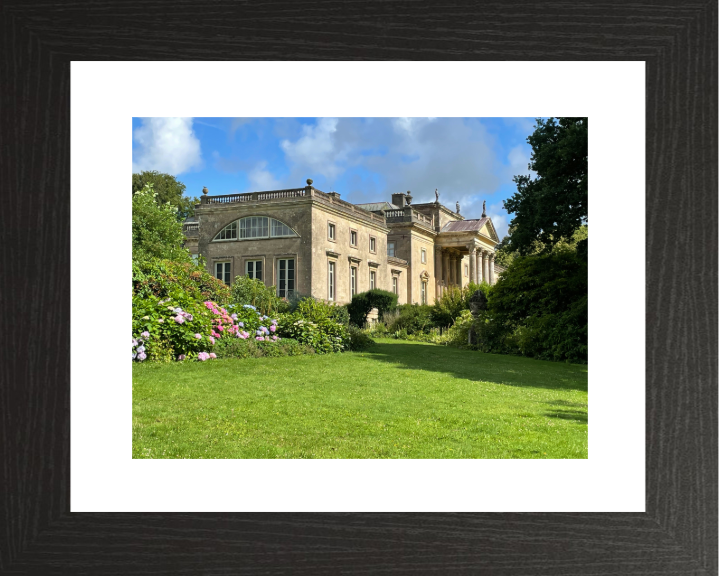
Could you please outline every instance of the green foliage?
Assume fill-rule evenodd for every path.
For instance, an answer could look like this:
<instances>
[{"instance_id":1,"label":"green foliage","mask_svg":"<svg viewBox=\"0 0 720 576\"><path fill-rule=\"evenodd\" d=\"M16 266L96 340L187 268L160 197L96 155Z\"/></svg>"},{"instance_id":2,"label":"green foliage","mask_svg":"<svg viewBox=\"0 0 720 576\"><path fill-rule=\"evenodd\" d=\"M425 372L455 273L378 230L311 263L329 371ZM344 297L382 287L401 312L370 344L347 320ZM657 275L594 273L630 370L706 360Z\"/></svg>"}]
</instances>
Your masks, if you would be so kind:
<instances>
[{"instance_id":1,"label":"green foliage","mask_svg":"<svg viewBox=\"0 0 720 576\"><path fill-rule=\"evenodd\" d=\"M156 171L144 171L132 175L132 194L142 190L147 185L151 185L157 194L156 199L157 203L161 205L168 203L176 208L176 218L179 222L183 222L186 218L194 214L194 206L199 203L199 198L191 198L184 196L186 186L174 176Z\"/></svg>"},{"instance_id":2,"label":"green foliage","mask_svg":"<svg viewBox=\"0 0 720 576\"><path fill-rule=\"evenodd\" d=\"M149 360L166 361L183 354L193 357L199 352L208 350L213 346L210 337L212 320L212 316L202 303L189 296L180 289L175 289L169 296L162 299L154 295L134 296L132 304L132 331L133 339L140 339L144 341L145 352ZM142 336L145 332L149 336ZM196 334L202 336L197 339Z\"/></svg>"},{"instance_id":3,"label":"green foliage","mask_svg":"<svg viewBox=\"0 0 720 576\"><path fill-rule=\"evenodd\" d=\"M433 306L427 305L416 304L406 304L398 306L394 311L386 312L382 317L384 323L387 327L387 332L390 334L400 333L404 335L425 333L433 327L431 315Z\"/></svg>"},{"instance_id":4,"label":"green foliage","mask_svg":"<svg viewBox=\"0 0 720 576\"><path fill-rule=\"evenodd\" d=\"M165 259L180 262L191 262L190 252L182 246L185 240L182 230L182 225L177 219L176 208L169 204L157 204L156 199L156 194L153 190L152 185L148 184L140 191L134 193L132 201L132 248L133 260L138 261L148 259Z\"/></svg>"},{"instance_id":5,"label":"green foliage","mask_svg":"<svg viewBox=\"0 0 720 576\"><path fill-rule=\"evenodd\" d=\"M267 286L260 280L251 278L248 276L236 276L232 286L232 302L238 305L253 305L261 314L268 315L272 315L286 311L288 308L288 304L276 295L276 291L274 286Z\"/></svg>"},{"instance_id":6,"label":"green foliage","mask_svg":"<svg viewBox=\"0 0 720 576\"><path fill-rule=\"evenodd\" d=\"M359 293L353 296L351 303L346 306L348 310L351 323L358 327L363 327L366 321L367 316L373 308L377 308L379 318L387 311L394 309L397 305L398 295L391 292L379 289L374 289L366 292Z\"/></svg>"},{"instance_id":7,"label":"green foliage","mask_svg":"<svg viewBox=\"0 0 720 576\"><path fill-rule=\"evenodd\" d=\"M587 118L551 118L547 120L537 119L535 130L527 139L532 148L530 168L538 174L533 180L530 175L517 175L514 179L518 191L505 202L505 209L515 215L510 224L511 235L508 244L510 252L517 251L523 255L531 254L536 248L536 242L540 242L544 250L549 250L558 240L571 238L573 234L588 219L588 190L587 186L588 128ZM586 241L580 248L581 256L586 253Z\"/></svg>"},{"instance_id":8,"label":"green foliage","mask_svg":"<svg viewBox=\"0 0 720 576\"><path fill-rule=\"evenodd\" d=\"M299 301L295 312L281 315L278 322L278 335L283 338L292 338L303 344L311 346L317 353L322 354L347 350L350 344L350 335L348 326L338 319L338 307L312 298L305 298Z\"/></svg>"},{"instance_id":9,"label":"green foliage","mask_svg":"<svg viewBox=\"0 0 720 576\"><path fill-rule=\"evenodd\" d=\"M587 262L572 249L566 248L547 254L517 257L512 264L491 291L487 312L480 315L475 325L478 336L478 348L488 352L519 354L541 359L574 362L587 362Z\"/></svg>"},{"instance_id":10,"label":"green foliage","mask_svg":"<svg viewBox=\"0 0 720 576\"><path fill-rule=\"evenodd\" d=\"M438 299L432 307L431 318L434 326L439 327L447 327L451 326L464 310L469 310L469 303L470 299L476 290L480 289L488 297L492 288L488 283L483 281L480 284L470 283L462 289L456 286L451 286L443 292L442 296Z\"/></svg>"},{"instance_id":11,"label":"green foliage","mask_svg":"<svg viewBox=\"0 0 720 576\"><path fill-rule=\"evenodd\" d=\"M221 281L215 278L202 268L191 262L177 262L152 258L139 261L134 260L132 264L132 274L133 294L142 297L154 296L161 298L167 297L170 293L178 289L184 291L188 297L198 300L211 300L223 305L230 301L230 288Z\"/></svg>"},{"instance_id":12,"label":"green foliage","mask_svg":"<svg viewBox=\"0 0 720 576\"><path fill-rule=\"evenodd\" d=\"M375 346L375 341L363 330L354 326L349 326L349 334L348 351L363 351Z\"/></svg>"},{"instance_id":13,"label":"green foliage","mask_svg":"<svg viewBox=\"0 0 720 576\"><path fill-rule=\"evenodd\" d=\"M552 244L550 251L556 252L568 249L577 251L580 256L587 260L587 255L588 225L583 225L574 232L570 238L562 238ZM520 254L517 250L513 251L510 242L510 236L505 236L495 252L495 259L497 263L507 268ZM535 241L529 250L527 255L536 254L547 252L546 246L539 241Z\"/></svg>"},{"instance_id":14,"label":"green foliage","mask_svg":"<svg viewBox=\"0 0 720 576\"><path fill-rule=\"evenodd\" d=\"M219 358L249 358L270 357L297 356L316 353L311 347L302 344L293 339L287 338L276 341L257 341L253 339L232 338L219 340L213 349Z\"/></svg>"}]
</instances>

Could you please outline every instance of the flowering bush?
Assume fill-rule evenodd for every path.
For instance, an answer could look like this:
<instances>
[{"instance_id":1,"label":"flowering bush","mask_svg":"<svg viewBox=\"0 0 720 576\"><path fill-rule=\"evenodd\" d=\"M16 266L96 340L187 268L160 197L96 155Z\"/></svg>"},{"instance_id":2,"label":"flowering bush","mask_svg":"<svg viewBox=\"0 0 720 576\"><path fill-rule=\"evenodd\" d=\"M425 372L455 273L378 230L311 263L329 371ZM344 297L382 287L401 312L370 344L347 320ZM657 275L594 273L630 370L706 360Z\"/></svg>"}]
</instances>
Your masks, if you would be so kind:
<instances>
[{"instance_id":1,"label":"flowering bush","mask_svg":"<svg viewBox=\"0 0 720 576\"><path fill-rule=\"evenodd\" d=\"M232 287L232 298L234 303L240 306L245 305L249 305L262 314L274 314L288 310L288 301L277 296L274 286L267 286L260 280L251 278L248 276L237 276L234 281Z\"/></svg>"},{"instance_id":2,"label":"flowering bush","mask_svg":"<svg viewBox=\"0 0 720 576\"><path fill-rule=\"evenodd\" d=\"M133 316L132 323L134 360L142 361L146 358L153 360L166 360L180 356L194 357L200 352L204 352L213 345L210 339L211 329L211 315L206 308L179 289L169 297L162 299L152 296L140 297L136 295L133 299ZM145 358L141 358L141 354L145 354ZM138 345L134 345L137 339ZM140 351L140 347L145 349Z\"/></svg>"},{"instance_id":3,"label":"flowering bush","mask_svg":"<svg viewBox=\"0 0 720 576\"><path fill-rule=\"evenodd\" d=\"M347 348L350 341L348 327L342 324L327 318L320 319L315 322L306 319L297 313L281 316L278 326L278 331L283 338L287 337L292 338L303 344L310 346L318 353L324 353L339 352Z\"/></svg>"},{"instance_id":4,"label":"flowering bush","mask_svg":"<svg viewBox=\"0 0 720 576\"><path fill-rule=\"evenodd\" d=\"M133 294L140 296L155 296L163 299L179 288L195 300L209 300L223 304L230 302L230 288L221 281L215 278L201 267L193 263L174 262L167 260L152 259L141 261L133 261Z\"/></svg>"}]
</instances>

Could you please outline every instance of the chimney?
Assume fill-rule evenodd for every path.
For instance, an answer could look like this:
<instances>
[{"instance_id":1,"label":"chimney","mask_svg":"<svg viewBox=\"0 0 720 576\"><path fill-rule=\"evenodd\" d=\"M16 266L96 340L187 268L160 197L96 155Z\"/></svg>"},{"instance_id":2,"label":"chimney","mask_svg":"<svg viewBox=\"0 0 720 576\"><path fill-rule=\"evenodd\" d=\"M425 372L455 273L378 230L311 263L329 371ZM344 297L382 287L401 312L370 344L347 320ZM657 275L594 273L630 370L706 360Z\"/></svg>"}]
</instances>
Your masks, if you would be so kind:
<instances>
[{"instance_id":1,"label":"chimney","mask_svg":"<svg viewBox=\"0 0 720 576\"><path fill-rule=\"evenodd\" d=\"M391 203L396 206L402 209L405 205L405 194L403 193L395 193L397 194L392 194L392 198Z\"/></svg>"}]
</instances>

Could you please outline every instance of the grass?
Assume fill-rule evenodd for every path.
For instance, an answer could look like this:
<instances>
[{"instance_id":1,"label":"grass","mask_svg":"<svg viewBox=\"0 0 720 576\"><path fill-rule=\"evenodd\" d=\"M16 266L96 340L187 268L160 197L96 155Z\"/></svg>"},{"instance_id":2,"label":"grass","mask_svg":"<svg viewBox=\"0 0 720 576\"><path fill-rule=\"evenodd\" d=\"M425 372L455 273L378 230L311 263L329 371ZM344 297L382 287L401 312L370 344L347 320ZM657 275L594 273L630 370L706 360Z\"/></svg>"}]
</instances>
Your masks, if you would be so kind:
<instances>
[{"instance_id":1,"label":"grass","mask_svg":"<svg viewBox=\"0 0 720 576\"><path fill-rule=\"evenodd\" d=\"M133 458L587 458L587 366L556 363L511 356L487 354L416 342L379 339L372 351L329 355L248 359L220 359L201 363L137 364L133 366Z\"/></svg>"}]
</instances>

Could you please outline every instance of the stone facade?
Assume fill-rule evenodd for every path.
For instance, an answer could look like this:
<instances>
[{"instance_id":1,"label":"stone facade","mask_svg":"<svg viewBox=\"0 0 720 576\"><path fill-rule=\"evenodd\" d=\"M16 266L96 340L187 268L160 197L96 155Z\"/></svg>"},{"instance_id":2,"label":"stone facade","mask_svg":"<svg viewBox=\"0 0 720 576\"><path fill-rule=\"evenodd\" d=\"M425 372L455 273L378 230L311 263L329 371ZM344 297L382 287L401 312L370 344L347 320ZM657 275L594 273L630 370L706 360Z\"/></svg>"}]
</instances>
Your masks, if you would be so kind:
<instances>
[{"instance_id":1,"label":"stone facade","mask_svg":"<svg viewBox=\"0 0 720 576\"><path fill-rule=\"evenodd\" d=\"M337 192L325 193L314 188L310 179L304 188L217 196L208 196L206 188L194 216L185 222L186 247L194 254L200 254L205 258L209 272L229 283L238 275L249 274L276 288L280 296L287 296L289 291L343 304L350 301L353 293L362 292L374 287L398 293L400 303L431 303L450 285L466 286L470 281L486 280L493 284L497 276L493 260L494 250L499 240L490 219L484 216L471 221L437 202L412 205L410 194L392 194L392 201L353 205L342 200Z\"/></svg>"}]
</instances>

